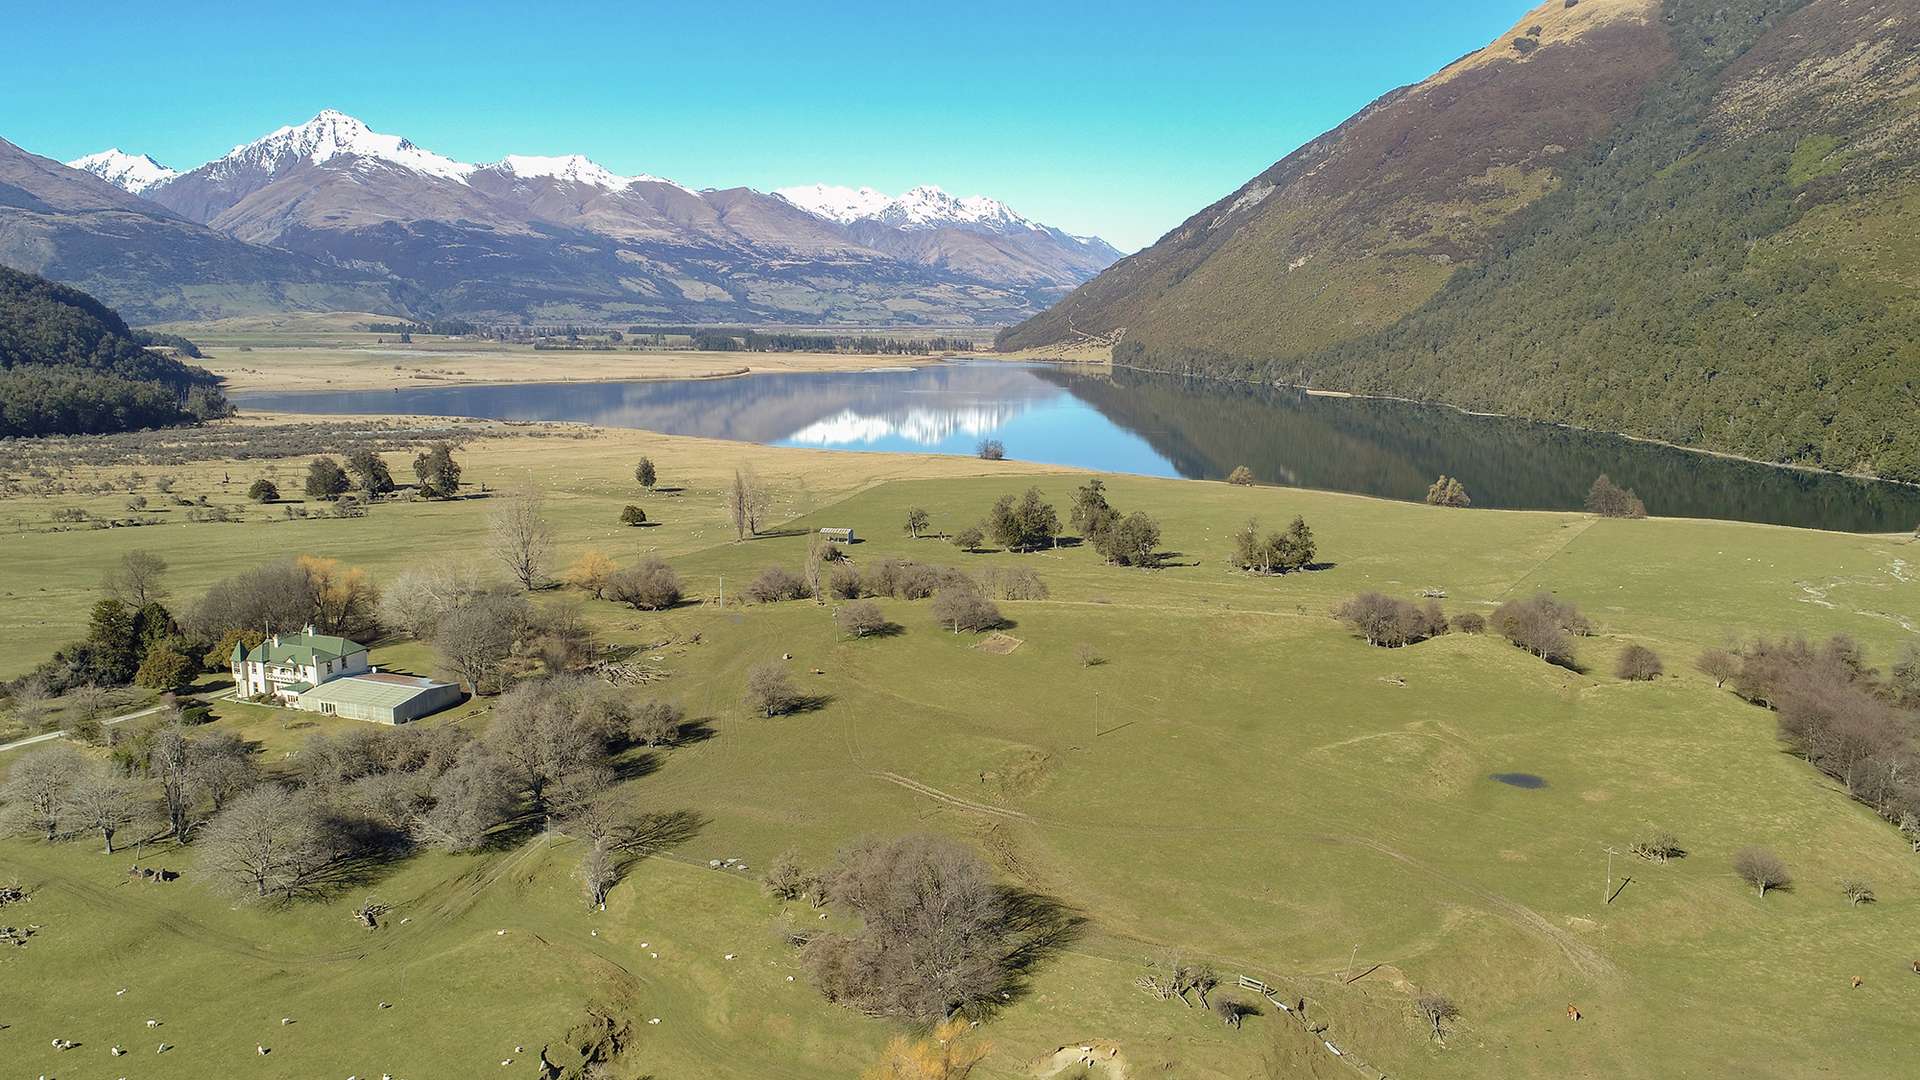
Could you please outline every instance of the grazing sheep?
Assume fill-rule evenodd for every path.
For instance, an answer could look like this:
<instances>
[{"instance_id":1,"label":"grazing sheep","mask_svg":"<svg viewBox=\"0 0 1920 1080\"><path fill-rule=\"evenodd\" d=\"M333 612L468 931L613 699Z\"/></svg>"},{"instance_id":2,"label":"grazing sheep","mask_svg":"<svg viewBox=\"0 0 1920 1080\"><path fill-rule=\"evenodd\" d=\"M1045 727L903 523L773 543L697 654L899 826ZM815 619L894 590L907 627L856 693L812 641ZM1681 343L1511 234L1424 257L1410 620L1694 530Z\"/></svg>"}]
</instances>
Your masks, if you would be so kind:
<instances>
[{"instance_id":1,"label":"grazing sheep","mask_svg":"<svg viewBox=\"0 0 1920 1080\"><path fill-rule=\"evenodd\" d=\"M270 1050L262 1045L257 1044L257 1053L261 1056L265 1056L269 1054Z\"/></svg>"},{"instance_id":2,"label":"grazing sheep","mask_svg":"<svg viewBox=\"0 0 1920 1080\"><path fill-rule=\"evenodd\" d=\"M155 1028L160 1026L160 1021L150 1017L146 1022L146 1026L150 1028Z\"/></svg>"}]
</instances>

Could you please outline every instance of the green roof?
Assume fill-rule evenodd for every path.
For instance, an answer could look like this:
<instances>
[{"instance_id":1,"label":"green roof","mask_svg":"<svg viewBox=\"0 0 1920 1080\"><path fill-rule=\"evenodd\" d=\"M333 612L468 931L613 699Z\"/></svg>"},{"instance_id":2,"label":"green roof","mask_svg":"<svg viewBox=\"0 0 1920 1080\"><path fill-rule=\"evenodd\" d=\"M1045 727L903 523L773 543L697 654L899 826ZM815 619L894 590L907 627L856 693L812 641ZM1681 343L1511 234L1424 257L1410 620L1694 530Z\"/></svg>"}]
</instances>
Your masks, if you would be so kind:
<instances>
[{"instance_id":1,"label":"green roof","mask_svg":"<svg viewBox=\"0 0 1920 1080\"><path fill-rule=\"evenodd\" d=\"M343 637L303 633L296 636L283 636L277 646L271 638L247 653L246 660L250 662L295 664L304 666L335 659L366 651L366 647Z\"/></svg>"},{"instance_id":2,"label":"green roof","mask_svg":"<svg viewBox=\"0 0 1920 1080\"><path fill-rule=\"evenodd\" d=\"M398 707L427 691L451 685L421 678L383 674L371 676L347 676L332 680L302 694L302 703L316 702L384 708Z\"/></svg>"}]
</instances>

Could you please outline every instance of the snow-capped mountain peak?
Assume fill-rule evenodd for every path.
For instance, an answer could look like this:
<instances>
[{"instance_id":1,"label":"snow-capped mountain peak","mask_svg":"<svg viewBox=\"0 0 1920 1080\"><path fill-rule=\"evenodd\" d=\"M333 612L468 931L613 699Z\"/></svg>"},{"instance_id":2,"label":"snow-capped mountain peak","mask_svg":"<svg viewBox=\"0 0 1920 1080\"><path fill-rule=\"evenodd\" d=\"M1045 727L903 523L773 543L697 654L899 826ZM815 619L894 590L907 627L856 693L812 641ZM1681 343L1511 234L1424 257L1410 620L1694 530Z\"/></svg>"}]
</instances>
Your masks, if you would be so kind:
<instances>
[{"instance_id":1,"label":"snow-capped mountain peak","mask_svg":"<svg viewBox=\"0 0 1920 1080\"><path fill-rule=\"evenodd\" d=\"M817 183L810 185L776 189L773 194L815 216L845 224L875 216L892 201L890 197L869 187L854 188Z\"/></svg>"},{"instance_id":2,"label":"snow-capped mountain peak","mask_svg":"<svg viewBox=\"0 0 1920 1080\"><path fill-rule=\"evenodd\" d=\"M130 193L137 195L176 176L176 172L154 160L151 156L128 154L116 148L85 156L66 163L70 167L90 173Z\"/></svg>"},{"instance_id":3,"label":"snow-capped mountain peak","mask_svg":"<svg viewBox=\"0 0 1920 1080\"><path fill-rule=\"evenodd\" d=\"M775 189L774 194L815 216L845 224L867 219L907 230L934 228L947 225L973 225L1000 231L1016 228L1040 230L1044 227L1027 220L997 200L978 195L956 198L935 185L919 185L894 198L868 187L852 188L822 184L804 186Z\"/></svg>"},{"instance_id":4,"label":"snow-capped mountain peak","mask_svg":"<svg viewBox=\"0 0 1920 1080\"><path fill-rule=\"evenodd\" d=\"M255 169L270 173L300 162L322 163L344 155L383 161L424 174L464 183L475 167L422 149L404 138L375 132L360 120L333 109L325 109L304 124L283 127L258 140L241 145L208 166L216 176Z\"/></svg>"},{"instance_id":5,"label":"snow-capped mountain peak","mask_svg":"<svg viewBox=\"0 0 1920 1080\"><path fill-rule=\"evenodd\" d=\"M522 179L546 178L611 190L622 190L636 183L665 183L688 190L673 181L645 174L621 177L583 155L573 154L560 156L509 155L498 162L481 167Z\"/></svg>"}]
</instances>

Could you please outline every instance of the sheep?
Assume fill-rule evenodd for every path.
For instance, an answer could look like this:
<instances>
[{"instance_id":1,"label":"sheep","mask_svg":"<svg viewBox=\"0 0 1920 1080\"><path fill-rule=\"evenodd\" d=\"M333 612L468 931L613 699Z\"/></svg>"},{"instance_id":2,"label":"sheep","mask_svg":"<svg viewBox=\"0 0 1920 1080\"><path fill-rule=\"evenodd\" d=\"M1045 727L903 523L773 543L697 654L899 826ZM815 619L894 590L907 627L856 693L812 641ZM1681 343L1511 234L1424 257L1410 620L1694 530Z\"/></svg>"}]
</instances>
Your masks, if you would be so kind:
<instances>
[{"instance_id":1,"label":"sheep","mask_svg":"<svg viewBox=\"0 0 1920 1080\"><path fill-rule=\"evenodd\" d=\"M267 1056L270 1052L269 1048L265 1048L263 1044L257 1044L256 1051L261 1056Z\"/></svg>"},{"instance_id":2,"label":"sheep","mask_svg":"<svg viewBox=\"0 0 1920 1080\"><path fill-rule=\"evenodd\" d=\"M152 1018L146 1019L146 1026L150 1028L157 1028L161 1023L158 1019Z\"/></svg>"}]
</instances>

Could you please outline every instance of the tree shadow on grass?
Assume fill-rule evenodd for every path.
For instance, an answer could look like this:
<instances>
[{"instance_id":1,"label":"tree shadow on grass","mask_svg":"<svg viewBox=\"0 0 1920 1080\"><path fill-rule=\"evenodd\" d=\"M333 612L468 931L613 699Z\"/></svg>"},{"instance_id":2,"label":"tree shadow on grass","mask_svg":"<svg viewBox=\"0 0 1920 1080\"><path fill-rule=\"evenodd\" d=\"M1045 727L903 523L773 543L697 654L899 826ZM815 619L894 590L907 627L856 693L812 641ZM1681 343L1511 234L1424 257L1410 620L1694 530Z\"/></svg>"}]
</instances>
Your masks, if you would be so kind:
<instances>
[{"instance_id":1,"label":"tree shadow on grass","mask_svg":"<svg viewBox=\"0 0 1920 1080\"><path fill-rule=\"evenodd\" d=\"M646 814L637 820L625 846L643 856L685 843L696 837L709 821L704 815L688 809Z\"/></svg>"},{"instance_id":2,"label":"tree shadow on grass","mask_svg":"<svg viewBox=\"0 0 1920 1080\"><path fill-rule=\"evenodd\" d=\"M830 694L798 695L789 702L779 715L798 715L816 712L824 709L833 702L834 696Z\"/></svg>"},{"instance_id":3,"label":"tree shadow on grass","mask_svg":"<svg viewBox=\"0 0 1920 1080\"><path fill-rule=\"evenodd\" d=\"M1006 957L1007 981L1005 988L1007 1004L1018 1000L1029 991L1032 974L1037 967L1070 946L1081 936L1090 921L1082 914L1056 898L1010 885L1002 890L1005 917L1003 926L1014 937L1015 947Z\"/></svg>"},{"instance_id":4,"label":"tree shadow on grass","mask_svg":"<svg viewBox=\"0 0 1920 1080\"><path fill-rule=\"evenodd\" d=\"M692 745L706 741L714 737L717 733L714 726L715 717L701 717L684 722L671 740L664 745L668 747L676 747Z\"/></svg>"},{"instance_id":5,"label":"tree shadow on grass","mask_svg":"<svg viewBox=\"0 0 1920 1080\"><path fill-rule=\"evenodd\" d=\"M756 540L787 538L808 535L812 530L792 527L762 531L745 538L750 542Z\"/></svg>"},{"instance_id":6,"label":"tree shadow on grass","mask_svg":"<svg viewBox=\"0 0 1920 1080\"><path fill-rule=\"evenodd\" d=\"M614 785L642 778L657 772L660 766L659 755L651 749L645 749L640 752L622 754L611 762Z\"/></svg>"}]
</instances>

